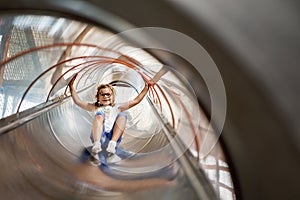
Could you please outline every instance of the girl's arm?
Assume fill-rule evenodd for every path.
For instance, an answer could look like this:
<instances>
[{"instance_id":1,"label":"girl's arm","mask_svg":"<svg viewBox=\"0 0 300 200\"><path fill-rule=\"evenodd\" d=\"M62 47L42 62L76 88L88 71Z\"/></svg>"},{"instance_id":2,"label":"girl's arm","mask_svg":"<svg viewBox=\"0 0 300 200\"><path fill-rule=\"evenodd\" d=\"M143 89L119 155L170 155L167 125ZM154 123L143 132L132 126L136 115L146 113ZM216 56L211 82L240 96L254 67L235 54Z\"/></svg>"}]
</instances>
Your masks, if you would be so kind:
<instances>
[{"instance_id":1,"label":"girl's arm","mask_svg":"<svg viewBox=\"0 0 300 200\"><path fill-rule=\"evenodd\" d=\"M94 108L94 105L85 101L82 101L79 97L75 89L74 88L73 84L77 76L76 74L71 80L69 84L69 86L72 98L75 104L84 109L88 111L92 112Z\"/></svg>"},{"instance_id":2,"label":"girl's arm","mask_svg":"<svg viewBox=\"0 0 300 200\"><path fill-rule=\"evenodd\" d=\"M149 84L147 83L145 83L145 86L139 95L134 99L123 104L119 106L119 109L121 112L130 108L138 104L139 103L140 103L147 93L149 89Z\"/></svg>"}]
</instances>

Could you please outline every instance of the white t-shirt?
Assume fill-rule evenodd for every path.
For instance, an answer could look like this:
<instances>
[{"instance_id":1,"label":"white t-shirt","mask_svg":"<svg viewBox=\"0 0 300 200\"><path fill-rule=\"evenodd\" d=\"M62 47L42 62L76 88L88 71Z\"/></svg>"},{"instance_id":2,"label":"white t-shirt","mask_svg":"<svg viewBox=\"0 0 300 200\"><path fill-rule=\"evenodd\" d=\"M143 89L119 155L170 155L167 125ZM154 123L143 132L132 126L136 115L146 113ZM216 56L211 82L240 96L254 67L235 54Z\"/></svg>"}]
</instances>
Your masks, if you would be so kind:
<instances>
[{"instance_id":1,"label":"white t-shirt","mask_svg":"<svg viewBox=\"0 0 300 200\"><path fill-rule=\"evenodd\" d=\"M94 111L94 115L95 115L100 112L103 115L104 119L104 124L105 132L110 132L112 129L116 119L120 111L119 112L118 106L115 105L114 107L110 106L103 106L98 108Z\"/></svg>"}]
</instances>

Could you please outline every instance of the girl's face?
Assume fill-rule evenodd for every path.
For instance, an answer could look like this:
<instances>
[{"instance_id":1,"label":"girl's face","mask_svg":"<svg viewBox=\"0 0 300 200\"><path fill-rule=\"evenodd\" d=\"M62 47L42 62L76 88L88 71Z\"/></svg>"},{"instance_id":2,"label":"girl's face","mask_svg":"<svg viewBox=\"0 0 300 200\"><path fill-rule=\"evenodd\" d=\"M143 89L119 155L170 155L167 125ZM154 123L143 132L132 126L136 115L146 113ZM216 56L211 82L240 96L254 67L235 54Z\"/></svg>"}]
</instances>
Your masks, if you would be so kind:
<instances>
[{"instance_id":1,"label":"girl's face","mask_svg":"<svg viewBox=\"0 0 300 200\"><path fill-rule=\"evenodd\" d=\"M99 93L98 99L101 105L102 104L103 106L107 106L113 103L114 94L113 93L111 89L109 88L104 88L100 90L100 95Z\"/></svg>"}]
</instances>

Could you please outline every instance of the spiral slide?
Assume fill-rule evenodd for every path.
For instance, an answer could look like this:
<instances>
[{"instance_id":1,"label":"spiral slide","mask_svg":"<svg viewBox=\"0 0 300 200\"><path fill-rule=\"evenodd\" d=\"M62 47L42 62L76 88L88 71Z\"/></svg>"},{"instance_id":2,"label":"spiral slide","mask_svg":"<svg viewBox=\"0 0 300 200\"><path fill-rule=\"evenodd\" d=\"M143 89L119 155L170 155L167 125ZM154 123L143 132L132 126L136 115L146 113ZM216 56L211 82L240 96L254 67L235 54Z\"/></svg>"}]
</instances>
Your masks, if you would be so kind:
<instances>
[{"instance_id":1,"label":"spiral slide","mask_svg":"<svg viewBox=\"0 0 300 200\"><path fill-rule=\"evenodd\" d=\"M1 111L2 115L0 133L1 153L0 157L2 165L1 176L1 199L122 199L183 199L214 198L215 194L211 185L203 171L199 168L200 150L198 126L208 131L208 122L199 106L196 98L188 84L178 73L160 62L144 50L127 43L121 38L116 36L109 31L71 20L53 17L44 18L39 16L22 15L13 17L3 17L3 27L7 28L8 35L3 35L5 54L0 68L4 70L2 83L1 100L2 104ZM77 74L74 85L80 98L91 102L95 101L95 90L100 83L111 83L116 90L115 101L121 103L131 100L142 90L147 81L150 85L148 94L140 103L127 111L128 118L126 128L114 159L103 152L96 156L90 154L92 144L90 139L93 115L74 104L68 87L69 81ZM49 24L49 27L41 28L33 23L39 20ZM69 30L60 36L50 35L52 31L61 31L65 29ZM26 37L25 44L22 43L18 34ZM48 39L54 42L47 44ZM53 27L58 26L58 30ZM23 49L19 50L20 45Z\"/></svg>"},{"instance_id":2,"label":"spiral slide","mask_svg":"<svg viewBox=\"0 0 300 200\"><path fill-rule=\"evenodd\" d=\"M300 153L299 94L300 25L299 2L292 0L252 1L226 0L219 1L195 0L172 0L150 1L128 0L0 0L0 199L180 199L197 199L246 200L261 199L265 200L300 199L299 184ZM83 110L74 104L67 86L71 78L77 74L74 87L82 99L91 102L95 100L95 88L101 83L111 83L116 89L116 102L121 103L134 98L142 89L147 81L151 86L147 95L140 104L127 111L128 119L122 141L117 151L118 159L109 159L104 151L100 156L101 163L90 155L92 114Z\"/></svg>"}]
</instances>

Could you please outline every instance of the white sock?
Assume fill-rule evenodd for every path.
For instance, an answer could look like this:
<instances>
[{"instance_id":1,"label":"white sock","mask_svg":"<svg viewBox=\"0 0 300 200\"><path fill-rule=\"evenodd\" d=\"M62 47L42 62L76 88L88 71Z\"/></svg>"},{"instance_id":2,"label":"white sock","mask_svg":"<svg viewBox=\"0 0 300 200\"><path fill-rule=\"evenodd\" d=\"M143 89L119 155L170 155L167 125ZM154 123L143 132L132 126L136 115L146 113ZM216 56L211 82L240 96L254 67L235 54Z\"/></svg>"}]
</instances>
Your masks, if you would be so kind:
<instances>
[{"instance_id":1,"label":"white sock","mask_svg":"<svg viewBox=\"0 0 300 200\"><path fill-rule=\"evenodd\" d=\"M116 142L111 140L112 141L109 141L107 149L107 151L111 153L115 153L116 151Z\"/></svg>"},{"instance_id":2,"label":"white sock","mask_svg":"<svg viewBox=\"0 0 300 200\"><path fill-rule=\"evenodd\" d=\"M94 153L98 153L102 150L101 145L99 141L95 141L97 142L94 142L92 149L93 154Z\"/></svg>"}]
</instances>

